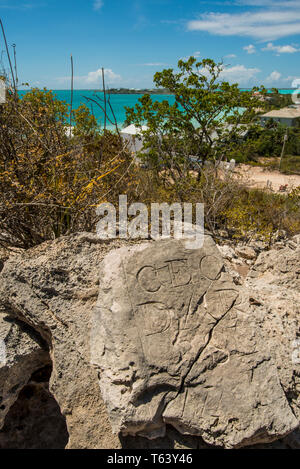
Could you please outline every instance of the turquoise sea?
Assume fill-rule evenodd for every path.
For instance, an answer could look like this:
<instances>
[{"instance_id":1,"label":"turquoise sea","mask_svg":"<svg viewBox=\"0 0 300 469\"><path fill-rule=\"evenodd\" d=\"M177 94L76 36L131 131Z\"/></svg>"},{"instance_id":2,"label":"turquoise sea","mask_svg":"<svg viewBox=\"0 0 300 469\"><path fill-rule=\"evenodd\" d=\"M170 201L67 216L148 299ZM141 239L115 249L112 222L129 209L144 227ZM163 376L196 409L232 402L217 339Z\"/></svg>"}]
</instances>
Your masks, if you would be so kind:
<instances>
[{"instance_id":1,"label":"turquoise sea","mask_svg":"<svg viewBox=\"0 0 300 469\"><path fill-rule=\"evenodd\" d=\"M96 104L87 100L86 98L97 99L97 98L103 99L103 93L98 91L90 90L74 90L73 97L73 109L77 108L82 104L86 104L94 114L100 125L102 128L104 125L104 113ZM118 125L121 129L126 118L125 107L134 107L138 100L143 94L112 94L110 96L110 100ZM70 90L53 90L53 94L57 97L56 98L70 104L71 100L71 94ZM153 101L162 101L167 100L170 104L174 103L174 95L151 95ZM292 89L282 89L278 91L282 94L291 94L296 90ZM24 96L28 91L22 90L24 91L19 91L20 96ZM112 114L108 109L108 115L111 120L113 120ZM113 128L113 126L107 121L107 128ZM246 92L246 89L241 90Z\"/></svg>"},{"instance_id":2,"label":"turquoise sea","mask_svg":"<svg viewBox=\"0 0 300 469\"><path fill-rule=\"evenodd\" d=\"M99 98L103 100L103 92L100 92L92 90L74 90L73 97L73 109L77 108L82 104L86 104L94 114L100 125L102 128L104 125L104 114L100 107L93 102L88 101L86 98L90 98L96 100ZM123 127L126 116L125 107L134 107L138 100L143 94L112 94L110 97L110 102L118 124L119 128ZM64 101L70 105L71 100L71 92L68 90L52 90L57 99ZM174 96L170 95L152 95L153 101L162 101L166 100L173 105L174 102ZM107 106L107 113L109 118L113 121L113 115ZM24 96L28 91L19 91L20 96ZM107 128L112 128L114 127L107 121ZM103 107L103 102L99 102Z\"/></svg>"}]
</instances>

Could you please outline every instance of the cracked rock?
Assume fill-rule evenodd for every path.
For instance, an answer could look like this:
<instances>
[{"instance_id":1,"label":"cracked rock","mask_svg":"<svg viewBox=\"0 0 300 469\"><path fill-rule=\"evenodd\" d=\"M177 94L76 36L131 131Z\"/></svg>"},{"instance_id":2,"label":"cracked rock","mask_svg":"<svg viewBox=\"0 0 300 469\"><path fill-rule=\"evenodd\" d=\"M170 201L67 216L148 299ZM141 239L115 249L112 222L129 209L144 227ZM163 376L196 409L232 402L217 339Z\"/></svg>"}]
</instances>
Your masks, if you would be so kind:
<instances>
[{"instance_id":1,"label":"cracked rock","mask_svg":"<svg viewBox=\"0 0 300 469\"><path fill-rule=\"evenodd\" d=\"M66 421L69 437L68 448L79 449L121 447L118 438L112 435L105 407L102 400L95 370L90 365L90 343L89 339L90 315L97 299L99 278L98 272L100 261L106 252L118 243L104 243L95 235L88 233L80 233L42 244L6 261L0 276L0 307L9 314L27 323L39 333L48 344L53 368L50 381L50 391L56 400ZM24 368L21 372L26 373L26 368Z\"/></svg>"},{"instance_id":2,"label":"cracked rock","mask_svg":"<svg viewBox=\"0 0 300 469\"><path fill-rule=\"evenodd\" d=\"M108 410L112 427L115 433L144 436L153 439L164 435L166 424L170 424L183 434L201 436L207 443L229 448L273 441L293 431L298 425L298 421L293 414L279 380L277 369L253 313L246 288L235 285L230 275L224 271L222 256L210 236L205 236L203 249L187 250L184 241L163 241L123 247L108 253L101 264L100 291L92 325L91 361L98 370L101 392Z\"/></svg>"},{"instance_id":3,"label":"cracked rock","mask_svg":"<svg viewBox=\"0 0 300 469\"><path fill-rule=\"evenodd\" d=\"M249 261L256 259L257 255L255 250L252 247L248 246L240 246L238 245L235 250L238 256L239 256L247 260L251 260Z\"/></svg>"},{"instance_id":4,"label":"cracked rock","mask_svg":"<svg viewBox=\"0 0 300 469\"><path fill-rule=\"evenodd\" d=\"M20 392L29 380L33 372L42 367L50 361L46 345L38 334L28 326L3 314L0 314L0 429L3 427L6 415L11 407L17 399Z\"/></svg>"},{"instance_id":5,"label":"cracked rock","mask_svg":"<svg viewBox=\"0 0 300 469\"><path fill-rule=\"evenodd\" d=\"M257 300L263 306L256 308L253 312L261 328L265 342L268 346L277 365L279 377L284 390L289 400L290 405L300 424L300 305L300 244L296 250L288 246L279 251L274 249L260 254L255 264L249 272L244 285L253 291Z\"/></svg>"}]
</instances>

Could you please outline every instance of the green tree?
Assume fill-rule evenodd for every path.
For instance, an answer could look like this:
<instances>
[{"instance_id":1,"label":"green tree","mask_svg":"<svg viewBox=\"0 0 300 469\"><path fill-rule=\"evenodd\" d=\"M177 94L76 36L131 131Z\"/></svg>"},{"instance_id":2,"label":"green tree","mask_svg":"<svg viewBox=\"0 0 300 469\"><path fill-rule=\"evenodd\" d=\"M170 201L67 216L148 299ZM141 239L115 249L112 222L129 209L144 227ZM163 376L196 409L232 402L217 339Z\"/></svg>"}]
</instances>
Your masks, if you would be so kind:
<instances>
[{"instance_id":1,"label":"green tree","mask_svg":"<svg viewBox=\"0 0 300 469\"><path fill-rule=\"evenodd\" d=\"M256 120L256 114L250 111L258 107L262 107L261 101L250 92L241 92L236 84L230 84L220 79L223 68L223 63L216 63L210 59L205 59L199 62L194 57L190 57L187 61L179 60L177 72L172 69L166 69L155 74L154 82L157 87L168 89L175 97L174 103L153 101L149 95L144 95L134 108L126 108L127 123L133 123L139 127L145 124L149 127L144 133L144 148L147 152L144 156L149 166L160 171L162 167L168 170L168 178L171 174L173 182L178 182L187 177L191 167L190 163L192 154L194 161L201 161L202 165L208 159L219 160L226 156L234 148L239 145L245 128L241 125ZM200 178L201 164L198 168L198 178Z\"/></svg>"}]
</instances>

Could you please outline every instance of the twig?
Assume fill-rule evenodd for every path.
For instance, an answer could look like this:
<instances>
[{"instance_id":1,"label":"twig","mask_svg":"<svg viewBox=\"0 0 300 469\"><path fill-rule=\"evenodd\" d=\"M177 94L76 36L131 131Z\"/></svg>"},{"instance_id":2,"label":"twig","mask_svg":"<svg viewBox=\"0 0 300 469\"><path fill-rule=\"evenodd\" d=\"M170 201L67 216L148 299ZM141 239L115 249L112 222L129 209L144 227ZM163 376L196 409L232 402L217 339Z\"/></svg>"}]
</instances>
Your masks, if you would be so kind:
<instances>
[{"instance_id":1,"label":"twig","mask_svg":"<svg viewBox=\"0 0 300 469\"><path fill-rule=\"evenodd\" d=\"M14 85L14 90L16 93L16 85L15 78L12 65L9 51L8 47L5 33L2 21L0 18L0 24L2 31L5 44L6 48L7 55L9 62L11 72Z\"/></svg>"},{"instance_id":2,"label":"twig","mask_svg":"<svg viewBox=\"0 0 300 469\"><path fill-rule=\"evenodd\" d=\"M113 108L109 99L108 103L112 114L115 122L114 123L117 132L120 140L121 140L121 138L117 122L115 114L113 110Z\"/></svg>"},{"instance_id":3,"label":"twig","mask_svg":"<svg viewBox=\"0 0 300 469\"><path fill-rule=\"evenodd\" d=\"M84 97L86 100L94 102L99 108L100 106L100 108L106 116L107 120L113 125L115 125L107 115L105 112L105 108L103 108L99 102L92 98L84 96Z\"/></svg>"},{"instance_id":4,"label":"twig","mask_svg":"<svg viewBox=\"0 0 300 469\"><path fill-rule=\"evenodd\" d=\"M71 53L71 96L70 113L70 138L72 135L72 120L73 104L73 100L74 82L74 73L73 58Z\"/></svg>"},{"instance_id":5,"label":"twig","mask_svg":"<svg viewBox=\"0 0 300 469\"><path fill-rule=\"evenodd\" d=\"M104 130L106 130L106 121L107 117L106 102L106 98L105 81L104 73L104 69L102 66L102 79L103 85L104 101Z\"/></svg>"},{"instance_id":6,"label":"twig","mask_svg":"<svg viewBox=\"0 0 300 469\"><path fill-rule=\"evenodd\" d=\"M19 111L17 109L18 114L24 119L31 128L35 134L36 134L38 139L44 148L50 152L50 154L52 153L48 146L44 144L44 143L39 136L38 132L34 127L30 121Z\"/></svg>"},{"instance_id":7,"label":"twig","mask_svg":"<svg viewBox=\"0 0 300 469\"><path fill-rule=\"evenodd\" d=\"M4 209L11 208L17 206L43 206L59 208L64 209L70 209L73 207L66 207L55 204L47 203L15 203L8 206L4 204L0 204L0 207L6 208Z\"/></svg>"},{"instance_id":8,"label":"twig","mask_svg":"<svg viewBox=\"0 0 300 469\"><path fill-rule=\"evenodd\" d=\"M16 44L14 44L12 45L14 52L14 61L15 69L16 83L18 86L18 78L17 67L16 52Z\"/></svg>"},{"instance_id":9,"label":"twig","mask_svg":"<svg viewBox=\"0 0 300 469\"><path fill-rule=\"evenodd\" d=\"M132 159L131 163L129 165L126 170L116 183L111 189L102 196L102 199L106 198L106 197L120 182L125 176L128 172L131 166L134 162L134 159Z\"/></svg>"}]
</instances>

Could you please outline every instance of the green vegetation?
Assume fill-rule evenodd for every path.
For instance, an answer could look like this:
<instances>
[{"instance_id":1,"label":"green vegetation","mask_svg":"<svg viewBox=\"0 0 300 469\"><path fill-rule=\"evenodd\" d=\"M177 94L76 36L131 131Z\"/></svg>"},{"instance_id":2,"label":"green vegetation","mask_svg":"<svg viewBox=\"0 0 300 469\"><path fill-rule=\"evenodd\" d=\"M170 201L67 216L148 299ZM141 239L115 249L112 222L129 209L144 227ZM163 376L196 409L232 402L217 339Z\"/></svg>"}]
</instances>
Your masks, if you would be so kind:
<instances>
[{"instance_id":1,"label":"green vegetation","mask_svg":"<svg viewBox=\"0 0 300 469\"><path fill-rule=\"evenodd\" d=\"M280 166L280 170L282 173L289 174L300 174L300 155L296 156L287 155L283 158Z\"/></svg>"},{"instance_id":2,"label":"green vegetation","mask_svg":"<svg viewBox=\"0 0 300 469\"><path fill-rule=\"evenodd\" d=\"M248 189L229 174L221 174L215 166L222 160L228 160L234 156L241 161L255 160L256 156L279 154L284 130L278 126L263 130L259 127L254 109L258 106L257 99L249 92L240 93L238 86L217 80L222 66L208 59L198 63L191 57L187 62L179 61L179 73L169 69L156 74L154 80L157 86L169 89L175 95L175 104L152 102L150 95L144 95L135 108L126 110L128 120L138 125L146 122L149 128L145 135L146 155L140 155L145 159L147 170L139 166L125 147L118 133L98 129L97 123L86 106L81 106L72 113L73 136L67 135L70 118L70 110L67 104L57 100L51 92L33 89L21 100L13 90L8 91L6 103L0 106L0 245L27 248L56 237L78 231L94 230L97 219L95 208L101 202L111 202L117 205L119 194L127 194L129 204L138 201L148 205L153 202L204 202L206 227L214 234L225 227L233 238L245 240L255 236L270 240L275 229L284 229L291 234L300 232L300 211L299 188L289 195L276 195ZM290 134L287 153L292 156L282 159L282 169L286 171L295 163L293 153L300 154L297 129ZM244 139L243 132L245 122L251 127L248 137ZM246 109L242 115L236 108ZM191 165L191 154L195 159Z\"/></svg>"},{"instance_id":3,"label":"green vegetation","mask_svg":"<svg viewBox=\"0 0 300 469\"><path fill-rule=\"evenodd\" d=\"M248 240L257 235L263 239L267 240L271 243L274 232L279 229L284 230L289 234L299 233L300 229L300 188L298 187L287 196L285 195L268 193L261 190L248 190L243 188L230 206L223 212L225 217L225 225L231 234L233 238Z\"/></svg>"},{"instance_id":4,"label":"green vegetation","mask_svg":"<svg viewBox=\"0 0 300 469\"><path fill-rule=\"evenodd\" d=\"M220 161L239 149L245 128L242 124L256 123L257 118L255 110L261 102L249 92L241 92L237 84L231 85L225 81L220 83L219 79L222 69L222 63L216 64L213 60L207 59L198 62L192 56L187 62L180 60L178 64L179 72L169 69L156 73L154 79L156 86L169 89L175 95L175 102L172 106L168 101L153 102L149 95L144 95L134 108L127 108L127 123L133 123L139 127L146 123L149 130L144 133L145 148L149 150L144 158L148 166L159 172L162 165L172 174L173 183L186 177L190 168L187 163L191 155L203 164L206 160ZM200 179L201 168L199 165L198 175Z\"/></svg>"},{"instance_id":5,"label":"green vegetation","mask_svg":"<svg viewBox=\"0 0 300 469\"><path fill-rule=\"evenodd\" d=\"M266 108L267 112L272 110L275 109L280 109L284 107L286 107L293 104L292 100L291 95L287 94L280 94L277 89L272 88L271 93L266 94L264 95L267 99L266 104Z\"/></svg>"},{"instance_id":6,"label":"green vegetation","mask_svg":"<svg viewBox=\"0 0 300 469\"><path fill-rule=\"evenodd\" d=\"M233 158L235 158L238 163L259 163L259 158L279 158L281 155L283 145L284 137L287 131L286 127L276 122L269 121L265 127L261 127L259 124L251 126L245 139L244 140L243 144L233 150L231 154ZM297 159L297 155L300 155L300 128L288 128L288 138L284 153L287 155L294 156L295 163Z\"/></svg>"},{"instance_id":7,"label":"green vegetation","mask_svg":"<svg viewBox=\"0 0 300 469\"><path fill-rule=\"evenodd\" d=\"M110 89L109 90L109 94L146 94L155 95L172 94L169 90L164 88L154 89L138 89L118 88L112 88Z\"/></svg>"},{"instance_id":8,"label":"green vegetation","mask_svg":"<svg viewBox=\"0 0 300 469\"><path fill-rule=\"evenodd\" d=\"M43 241L76 231L93 229L96 221L95 206L106 199L109 194L109 201L117 201L119 192L126 191L134 181L134 168L129 154L124 151L119 137L111 132L96 133L96 122L85 105L74 111L73 118L75 128L74 137L70 138L66 135L66 125L69 110L66 104L55 99L52 93L34 89L21 100L12 92L8 93L7 102L0 107L0 244L27 248ZM128 172L130 165L132 170Z\"/></svg>"}]
</instances>

